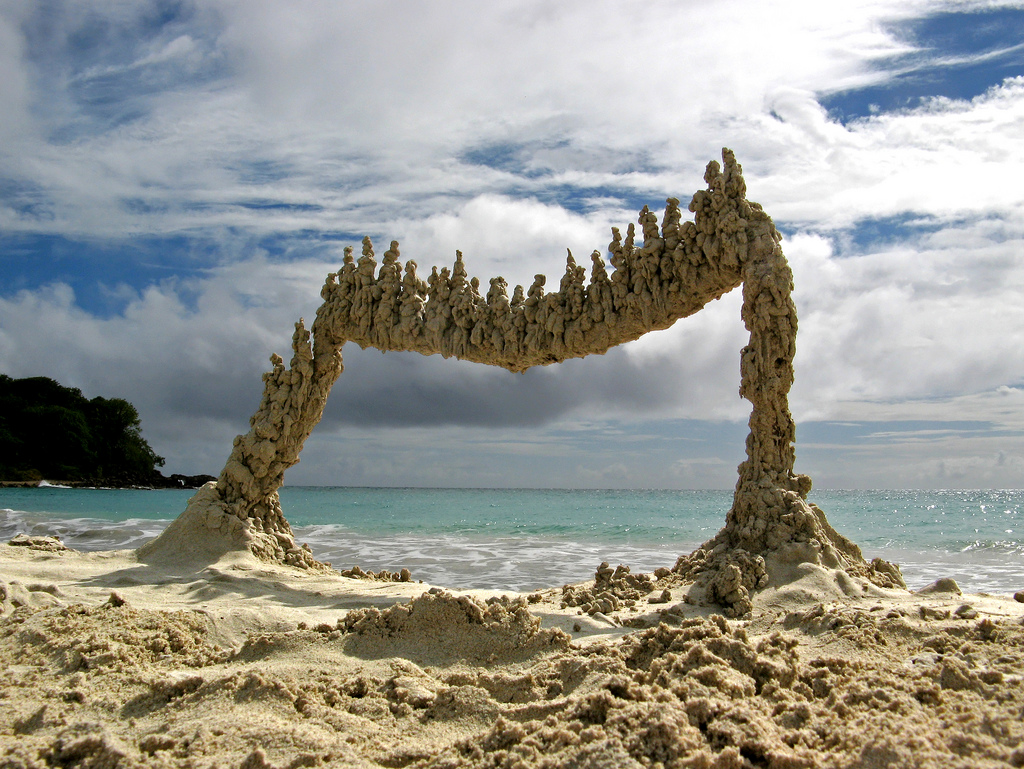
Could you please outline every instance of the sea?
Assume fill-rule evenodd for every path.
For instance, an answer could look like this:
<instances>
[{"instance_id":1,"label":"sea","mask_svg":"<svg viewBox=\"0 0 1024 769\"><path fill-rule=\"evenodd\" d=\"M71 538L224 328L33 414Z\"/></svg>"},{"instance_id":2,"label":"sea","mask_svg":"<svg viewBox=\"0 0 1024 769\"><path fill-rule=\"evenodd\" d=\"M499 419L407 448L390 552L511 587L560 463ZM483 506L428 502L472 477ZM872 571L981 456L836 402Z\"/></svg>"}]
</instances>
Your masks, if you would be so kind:
<instances>
[{"instance_id":1,"label":"sea","mask_svg":"<svg viewBox=\"0 0 1024 769\"><path fill-rule=\"evenodd\" d=\"M373 488L285 486L281 491L282 507L299 541L307 543L316 557L340 570L357 565L368 571L410 569L413 578L438 586L525 591L591 579L600 562L628 565L634 573L671 565L720 530L731 502L732 491ZM858 544L868 560L877 556L898 563L911 590L922 587L942 577L953 577L965 592L1004 594L1024 589L1024 490L814 490L809 499L823 509L834 528ZM85 552L135 548L159 534L184 508L193 491L177 490L43 488L0 488L0 542L21 534L58 536L70 547Z\"/></svg>"}]
</instances>

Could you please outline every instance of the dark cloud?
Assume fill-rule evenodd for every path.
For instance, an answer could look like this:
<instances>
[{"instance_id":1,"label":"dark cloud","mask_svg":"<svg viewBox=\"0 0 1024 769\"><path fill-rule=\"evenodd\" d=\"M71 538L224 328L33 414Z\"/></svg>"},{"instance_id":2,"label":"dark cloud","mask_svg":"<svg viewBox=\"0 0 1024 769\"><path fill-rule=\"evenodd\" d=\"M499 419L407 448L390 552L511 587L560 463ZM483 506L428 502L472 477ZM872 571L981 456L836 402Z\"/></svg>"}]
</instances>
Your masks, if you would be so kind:
<instances>
[{"instance_id":1,"label":"dark cloud","mask_svg":"<svg viewBox=\"0 0 1024 769\"><path fill-rule=\"evenodd\" d=\"M323 420L326 425L397 426L467 425L497 427L543 425L571 414L601 416L635 413L650 414L673 406L687 387L687 377L668 355L639 361L619 347L604 355L569 361L555 366L533 368L523 374L432 356L428 358L412 353L381 353L349 346L344 351L346 368L329 398Z\"/></svg>"}]
</instances>

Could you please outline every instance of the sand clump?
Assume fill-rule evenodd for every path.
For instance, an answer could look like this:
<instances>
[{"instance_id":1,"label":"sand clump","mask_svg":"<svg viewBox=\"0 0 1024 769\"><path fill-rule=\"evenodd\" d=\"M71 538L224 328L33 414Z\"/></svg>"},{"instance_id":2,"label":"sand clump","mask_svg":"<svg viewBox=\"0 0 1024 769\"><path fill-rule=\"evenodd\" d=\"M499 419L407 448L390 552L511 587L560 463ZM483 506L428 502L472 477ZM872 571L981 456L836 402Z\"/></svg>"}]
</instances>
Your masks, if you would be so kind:
<instances>
[{"instance_id":1,"label":"sand clump","mask_svg":"<svg viewBox=\"0 0 1024 769\"><path fill-rule=\"evenodd\" d=\"M730 549L720 543L716 545L704 545L688 556L680 557L672 570L685 580L695 581L699 587L704 589L707 600L723 606L725 615L729 617L743 616L751 611L753 605L751 596L756 589L765 587L770 583L765 560L761 555L752 555L742 548Z\"/></svg>"},{"instance_id":2,"label":"sand clump","mask_svg":"<svg viewBox=\"0 0 1024 769\"><path fill-rule=\"evenodd\" d=\"M32 536L22 533L14 536L7 544L16 547L24 547L43 552L63 552L69 549L58 537L42 536Z\"/></svg>"},{"instance_id":3,"label":"sand clump","mask_svg":"<svg viewBox=\"0 0 1024 769\"><path fill-rule=\"evenodd\" d=\"M105 603L94 608L77 604L53 610L33 613L15 612L9 629L17 628L15 638L21 646L18 664L41 664L45 661L53 662L61 673L72 674L81 671L124 671L156 662L173 660L176 665L187 667L203 667L226 659L229 653L209 640L210 622L203 614L194 611L156 612L132 608L114 592Z\"/></svg>"},{"instance_id":4,"label":"sand clump","mask_svg":"<svg viewBox=\"0 0 1024 769\"><path fill-rule=\"evenodd\" d=\"M351 611L337 626L347 634L346 649L356 656L393 656L399 648L411 659L469 659L479 661L493 661L513 655L529 655L546 648L565 648L570 637L560 630L540 630L540 619L530 614L527 598L499 596L481 600L468 596L455 596L444 590L433 588L406 604L398 604L383 611L373 608Z\"/></svg>"},{"instance_id":5,"label":"sand clump","mask_svg":"<svg viewBox=\"0 0 1024 769\"><path fill-rule=\"evenodd\" d=\"M360 566L356 565L348 569L344 569L340 571L341 575L349 578L360 579L383 582L412 582L412 576L410 571L406 568L394 571L384 569L376 572L363 570Z\"/></svg>"},{"instance_id":6,"label":"sand clump","mask_svg":"<svg viewBox=\"0 0 1024 769\"><path fill-rule=\"evenodd\" d=\"M623 607L635 607L639 601L650 594L655 588L656 580L652 575L643 573L633 574L628 566L620 564L613 570L606 561L597 566L593 585L586 584L568 585L563 586L560 603L562 607L579 607L582 612L592 615L599 613L609 615Z\"/></svg>"}]
</instances>

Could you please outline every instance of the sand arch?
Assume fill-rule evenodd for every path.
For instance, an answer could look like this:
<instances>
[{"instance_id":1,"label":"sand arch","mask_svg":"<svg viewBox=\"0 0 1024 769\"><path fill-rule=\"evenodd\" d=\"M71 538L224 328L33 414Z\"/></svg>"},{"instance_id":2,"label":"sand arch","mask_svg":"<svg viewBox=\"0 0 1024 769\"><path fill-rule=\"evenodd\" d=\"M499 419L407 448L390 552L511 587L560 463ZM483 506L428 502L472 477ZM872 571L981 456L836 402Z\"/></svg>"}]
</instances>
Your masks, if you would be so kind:
<instances>
[{"instance_id":1,"label":"sand arch","mask_svg":"<svg viewBox=\"0 0 1024 769\"><path fill-rule=\"evenodd\" d=\"M743 289L742 319L751 336L741 353L740 395L752 403L746 452L725 526L713 539L676 563L675 572L704 582L709 598L739 615L749 603L749 593L792 564L811 562L890 586L903 586L898 569L879 560L867 565L857 546L834 531L819 508L807 502L811 478L795 473L795 425L788 406L796 347L797 315L792 299L793 279L772 220L757 203L748 201L741 168L730 149L723 149L723 163L709 162L704 178L708 188L695 193L688 207L694 220L684 222L678 199L669 197L661 220L645 206L624 236L616 227L609 247L611 273L599 250L592 253L590 273L569 253L557 291L545 291L545 276L539 274L528 290L516 285L510 298L504 278L491 278L486 289L467 273L460 251L452 267L434 268L423 279L415 261L400 262L399 243L393 241L378 263L371 240L365 237L358 259L348 247L340 271L328 275L321 292L323 302L309 331L302 320L296 324L289 367L279 355L271 355L272 370L264 375L264 392L247 434L237 436L230 456L216 483L203 488L165 534L139 550L144 559L192 552L202 556L245 547L258 556L306 568L325 568L296 543L277 496L286 470L297 462L304 442L320 420L328 394L343 369L341 347L348 342L385 351L412 351L500 366L514 372L597 353L672 324L741 285Z\"/></svg>"}]
</instances>

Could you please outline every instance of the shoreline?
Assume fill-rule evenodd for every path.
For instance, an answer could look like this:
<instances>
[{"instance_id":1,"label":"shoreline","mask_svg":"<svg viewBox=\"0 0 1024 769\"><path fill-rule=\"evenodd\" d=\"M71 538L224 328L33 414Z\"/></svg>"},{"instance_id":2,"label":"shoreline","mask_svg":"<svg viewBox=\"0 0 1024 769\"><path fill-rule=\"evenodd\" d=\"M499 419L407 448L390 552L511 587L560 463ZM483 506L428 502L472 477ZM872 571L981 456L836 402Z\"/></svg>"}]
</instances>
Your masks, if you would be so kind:
<instances>
[{"instance_id":1,"label":"shoreline","mask_svg":"<svg viewBox=\"0 0 1024 769\"><path fill-rule=\"evenodd\" d=\"M57 480L44 479L24 481L0 480L0 488L53 488L150 490L183 489L192 490L199 489L208 482L217 480L214 476L204 475L189 476L180 474L165 476L159 473L159 478L152 478L149 483L120 482L115 479Z\"/></svg>"},{"instance_id":2,"label":"shoreline","mask_svg":"<svg viewBox=\"0 0 1024 769\"><path fill-rule=\"evenodd\" d=\"M457 507L464 494L395 497L389 490L374 489L372 495L316 495L318 507L309 507L305 498L286 499L296 538L310 546L315 557L343 569L358 565L372 570L410 568L413 574L434 584L453 584L468 588L522 590L588 579L599 562L626 563L638 571L673 565L679 555L693 551L713 531L726 496L685 508L680 520L657 519L660 503L635 509L632 500L616 491L614 504L629 513L608 512L607 501L599 498L592 508L565 520L561 531L551 532L548 513L566 502L545 492L517 495L514 507L499 493L470 491L465 509ZM941 577L954 577L965 591L1011 595L1024 587L1024 561L1018 536L1006 542L997 541L1003 526L991 527L980 535L985 542L953 535L946 543L933 540L939 525L920 513L936 499L911 493L915 511L904 498L892 504L909 523L904 530L885 530L885 518L862 513L873 501L858 497L846 508L838 506L838 498L819 501L840 532L852 534L868 560L877 556L900 565L909 588L918 589ZM87 551L133 548L160 534L193 491L171 490L167 502L145 490L52 489L40 491L12 489L1 503L0 543L20 532L39 535L58 534L70 548ZM936 516L944 525L968 506L1003 510L987 493L959 501ZM619 525L599 530L590 526L595 516L611 517ZM1017 491L1006 506L1018 512L1022 499ZM630 526L629 516L645 516L643 526ZM965 532L981 522L967 518L960 525ZM907 531L921 531L918 542L906 542ZM501 516L516 521L515 526L502 526ZM524 518L525 509L542 511ZM475 516L468 527L464 515ZM665 535L670 524L675 538ZM406 519L414 528L402 528Z\"/></svg>"},{"instance_id":3,"label":"shoreline","mask_svg":"<svg viewBox=\"0 0 1024 769\"><path fill-rule=\"evenodd\" d=\"M147 562L130 550L80 553L41 537L24 546L0 545L0 660L6 675L0 715L0 754L11 767L69 763L85 766L377 767L554 766L804 767L831 766L1024 766L1024 680L1024 605L1006 597L961 594L944 581L916 593L881 588L811 564L797 565L788 581L757 592L752 614L737 621L722 618L675 575L612 579L614 601L595 607L593 579L567 593L560 586L521 594L315 574L232 551L212 563Z\"/></svg>"}]
</instances>

